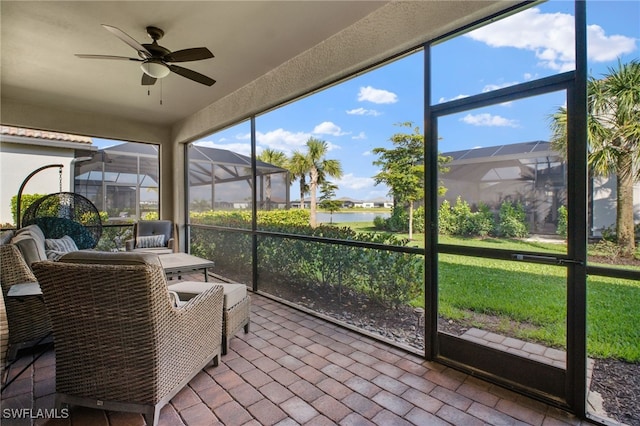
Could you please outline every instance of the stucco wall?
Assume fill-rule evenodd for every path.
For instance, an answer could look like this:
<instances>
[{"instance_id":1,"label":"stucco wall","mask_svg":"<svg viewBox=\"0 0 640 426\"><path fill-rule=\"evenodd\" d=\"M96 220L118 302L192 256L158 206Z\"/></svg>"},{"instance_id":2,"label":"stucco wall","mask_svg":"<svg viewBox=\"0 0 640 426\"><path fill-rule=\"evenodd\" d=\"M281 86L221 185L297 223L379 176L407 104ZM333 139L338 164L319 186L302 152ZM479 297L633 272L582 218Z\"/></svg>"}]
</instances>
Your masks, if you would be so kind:
<instances>
[{"instance_id":1,"label":"stucco wall","mask_svg":"<svg viewBox=\"0 0 640 426\"><path fill-rule=\"evenodd\" d=\"M2 141L0 145L0 224L10 223L15 225L11 212L11 198L18 193L20 185L28 175L39 167L51 164L63 164L62 175L62 191L70 191L70 165L74 155L74 150L69 148L54 148L35 145L31 146L12 143ZM38 173L31 178L23 190L23 194L39 193L44 194L60 192L60 182L58 168L49 168Z\"/></svg>"},{"instance_id":2,"label":"stucco wall","mask_svg":"<svg viewBox=\"0 0 640 426\"><path fill-rule=\"evenodd\" d=\"M614 176L611 178L595 178L593 184L594 188L593 193L593 216L592 231L594 236L601 236L603 228L615 227L617 210L616 193L616 180ZM634 219L636 224L640 223L640 182L634 186L633 196L634 202Z\"/></svg>"}]
</instances>

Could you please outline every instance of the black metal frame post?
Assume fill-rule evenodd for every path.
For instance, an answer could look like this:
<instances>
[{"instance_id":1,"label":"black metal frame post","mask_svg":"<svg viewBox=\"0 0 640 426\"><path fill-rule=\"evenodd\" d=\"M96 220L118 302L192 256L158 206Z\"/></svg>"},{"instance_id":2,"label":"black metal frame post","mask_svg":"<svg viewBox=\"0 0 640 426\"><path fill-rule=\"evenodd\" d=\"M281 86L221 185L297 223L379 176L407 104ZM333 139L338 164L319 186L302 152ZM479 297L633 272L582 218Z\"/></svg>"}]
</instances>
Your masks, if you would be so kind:
<instances>
[{"instance_id":1,"label":"black metal frame post","mask_svg":"<svg viewBox=\"0 0 640 426\"><path fill-rule=\"evenodd\" d=\"M49 164L51 165L46 165L39 168L30 173L23 181L20 186L17 196L16 215L16 228L19 229L21 228L21 203L22 193L24 188L29 180L35 175L41 171L50 168L57 167L61 169L65 166L61 164Z\"/></svg>"}]
</instances>

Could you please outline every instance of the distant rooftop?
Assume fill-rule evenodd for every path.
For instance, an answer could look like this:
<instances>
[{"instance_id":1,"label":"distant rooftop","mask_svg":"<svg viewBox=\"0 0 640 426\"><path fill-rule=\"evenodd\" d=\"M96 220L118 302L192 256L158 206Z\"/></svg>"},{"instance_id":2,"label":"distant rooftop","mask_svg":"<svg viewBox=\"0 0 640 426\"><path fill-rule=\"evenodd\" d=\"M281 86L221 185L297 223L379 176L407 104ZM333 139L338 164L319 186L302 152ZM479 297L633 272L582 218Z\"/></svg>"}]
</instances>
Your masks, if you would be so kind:
<instances>
[{"instance_id":1,"label":"distant rooftop","mask_svg":"<svg viewBox=\"0 0 640 426\"><path fill-rule=\"evenodd\" d=\"M11 136L25 138L37 139L53 141L68 142L90 145L92 145L92 137L81 136L72 134L36 130L10 126L0 126L0 134L4 136Z\"/></svg>"},{"instance_id":2,"label":"distant rooftop","mask_svg":"<svg viewBox=\"0 0 640 426\"><path fill-rule=\"evenodd\" d=\"M475 148L457 151L447 152L441 155L453 158L451 164L467 162L477 162L472 160L495 161L499 159L514 158L527 158L554 155L554 156L559 154L551 149L551 143L544 141L532 141L512 144Z\"/></svg>"}]
</instances>

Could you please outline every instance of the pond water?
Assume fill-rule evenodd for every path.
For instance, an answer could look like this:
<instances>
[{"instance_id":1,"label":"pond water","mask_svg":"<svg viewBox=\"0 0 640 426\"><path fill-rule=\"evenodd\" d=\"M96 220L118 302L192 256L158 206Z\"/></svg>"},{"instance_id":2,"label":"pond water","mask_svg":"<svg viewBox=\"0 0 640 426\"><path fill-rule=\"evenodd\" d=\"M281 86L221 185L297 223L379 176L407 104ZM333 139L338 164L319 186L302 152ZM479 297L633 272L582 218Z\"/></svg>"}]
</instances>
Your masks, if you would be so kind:
<instances>
[{"instance_id":1,"label":"pond water","mask_svg":"<svg viewBox=\"0 0 640 426\"><path fill-rule=\"evenodd\" d=\"M318 223L329 223L332 221L333 223L350 222L368 222L373 223L375 217L380 216L387 219L390 215L390 213L380 212L337 212L332 214L324 212L318 212L316 218Z\"/></svg>"}]
</instances>

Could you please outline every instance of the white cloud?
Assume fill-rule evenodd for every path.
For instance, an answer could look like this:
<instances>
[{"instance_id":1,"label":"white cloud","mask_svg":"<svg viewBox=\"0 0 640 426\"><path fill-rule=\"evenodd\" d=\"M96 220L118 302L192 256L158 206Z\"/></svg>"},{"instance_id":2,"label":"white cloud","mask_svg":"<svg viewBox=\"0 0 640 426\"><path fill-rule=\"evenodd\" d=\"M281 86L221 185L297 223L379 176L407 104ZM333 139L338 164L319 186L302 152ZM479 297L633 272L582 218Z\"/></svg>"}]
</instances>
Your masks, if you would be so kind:
<instances>
[{"instance_id":1,"label":"white cloud","mask_svg":"<svg viewBox=\"0 0 640 426\"><path fill-rule=\"evenodd\" d=\"M352 139L356 140L360 140L367 139L365 132L361 131L358 135L352 136Z\"/></svg>"},{"instance_id":2,"label":"white cloud","mask_svg":"<svg viewBox=\"0 0 640 426\"><path fill-rule=\"evenodd\" d=\"M258 144L277 150L282 151L288 154L292 153L294 150L303 148L307 141L312 136L310 133L302 132L293 132L280 128L275 130L264 133L260 132L256 132L256 139Z\"/></svg>"},{"instance_id":3,"label":"white cloud","mask_svg":"<svg viewBox=\"0 0 640 426\"><path fill-rule=\"evenodd\" d=\"M249 156L251 155L251 147L250 143L227 143L224 141L228 140L224 138L219 141L221 142L207 141L201 141L197 143L197 146L209 147L210 148L215 148L232 151L238 153L242 155ZM219 143L224 142L226 143Z\"/></svg>"},{"instance_id":4,"label":"white cloud","mask_svg":"<svg viewBox=\"0 0 640 426\"><path fill-rule=\"evenodd\" d=\"M488 84L483 87L482 91L483 93L507 87L513 86L519 84L519 82L506 82L508 83L492 84Z\"/></svg>"},{"instance_id":5,"label":"white cloud","mask_svg":"<svg viewBox=\"0 0 640 426\"><path fill-rule=\"evenodd\" d=\"M452 98L448 99L444 97L439 98L438 103L442 103L455 100L465 98L470 96L465 94L464 94L460 94Z\"/></svg>"},{"instance_id":6,"label":"white cloud","mask_svg":"<svg viewBox=\"0 0 640 426\"><path fill-rule=\"evenodd\" d=\"M358 101L367 101L379 104L395 103L399 100L395 93L385 90L381 89L377 89L370 86L361 87L358 95Z\"/></svg>"},{"instance_id":7,"label":"white cloud","mask_svg":"<svg viewBox=\"0 0 640 426\"><path fill-rule=\"evenodd\" d=\"M256 150L258 154L266 147L283 152L287 155L292 154L294 150L306 151L306 143L313 135L313 133L301 132L293 132L280 128L264 133L257 131L256 136L257 145ZM229 143L230 139L222 138L218 141L200 141L197 145L228 150L247 156L251 156L250 134L237 134L234 140L239 141L247 140L244 142ZM327 141L328 152L342 148L338 145ZM320 125L316 126L316 130L330 129L330 126L324 126L325 122Z\"/></svg>"},{"instance_id":8,"label":"white cloud","mask_svg":"<svg viewBox=\"0 0 640 426\"><path fill-rule=\"evenodd\" d=\"M533 51L541 66L561 72L574 69L574 18L571 14L559 13L543 13L537 8L532 8L473 31L466 35L472 39L483 42L492 47L510 47ZM612 60L621 55L635 50L635 40L626 36L618 35L607 36L602 28L596 25L590 25L588 29L588 50L590 59L599 62Z\"/></svg>"},{"instance_id":9,"label":"white cloud","mask_svg":"<svg viewBox=\"0 0 640 426\"><path fill-rule=\"evenodd\" d=\"M389 190L388 188L384 190L379 189L375 190L372 190L367 193L367 195L366 199L373 199L382 198L387 199L391 202L391 198L389 198ZM386 188L386 186L382 185L378 185L378 187L382 187Z\"/></svg>"},{"instance_id":10,"label":"white cloud","mask_svg":"<svg viewBox=\"0 0 640 426\"><path fill-rule=\"evenodd\" d=\"M378 116L382 114L382 113L376 110L370 109L366 109L361 107L355 109L347 110L346 113L350 115L363 115Z\"/></svg>"},{"instance_id":11,"label":"white cloud","mask_svg":"<svg viewBox=\"0 0 640 426\"><path fill-rule=\"evenodd\" d=\"M313 133L318 134L326 134L334 136L341 136L349 133L343 131L339 126L334 123L329 121L326 121L319 124L314 128Z\"/></svg>"},{"instance_id":12,"label":"white cloud","mask_svg":"<svg viewBox=\"0 0 640 426\"><path fill-rule=\"evenodd\" d=\"M517 120L511 120L497 115L493 115L486 113L480 114L468 114L463 118L459 121L476 126L487 127L510 127L517 128L518 124Z\"/></svg>"},{"instance_id":13,"label":"white cloud","mask_svg":"<svg viewBox=\"0 0 640 426\"><path fill-rule=\"evenodd\" d=\"M606 35L604 29L597 25L589 25L587 28L588 52L589 59L598 62L604 62L614 60L623 54L633 52L636 48L636 43L635 39L621 35Z\"/></svg>"},{"instance_id":14,"label":"white cloud","mask_svg":"<svg viewBox=\"0 0 640 426\"><path fill-rule=\"evenodd\" d=\"M353 172L345 175L340 179L333 182L342 190L360 190L368 188L372 188L375 186L375 182L373 178L369 177L360 177L354 176Z\"/></svg>"},{"instance_id":15,"label":"white cloud","mask_svg":"<svg viewBox=\"0 0 640 426\"><path fill-rule=\"evenodd\" d=\"M366 156L371 156L372 154L372 152L370 151L366 151L361 155Z\"/></svg>"}]
</instances>

